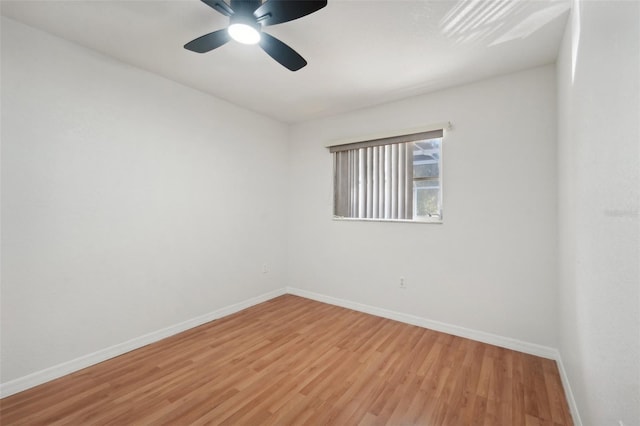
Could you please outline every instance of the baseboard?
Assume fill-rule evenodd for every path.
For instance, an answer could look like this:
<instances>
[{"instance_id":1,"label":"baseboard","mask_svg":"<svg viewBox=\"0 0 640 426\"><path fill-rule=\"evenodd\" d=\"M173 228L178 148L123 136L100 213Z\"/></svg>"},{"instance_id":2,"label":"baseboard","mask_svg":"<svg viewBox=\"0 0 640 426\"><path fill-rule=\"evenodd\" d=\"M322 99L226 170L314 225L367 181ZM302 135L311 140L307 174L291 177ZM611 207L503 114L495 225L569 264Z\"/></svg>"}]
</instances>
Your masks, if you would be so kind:
<instances>
[{"instance_id":1,"label":"baseboard","mask_svg":"<svg viewBox=\"0 0 640 426\"><path fill-rule=\"evenodd\" d=\"M144 335L98 351L7 382L0 385L0 399L77 371L131 351L203 324L237 312L287 293L284 287L235 304L221 308L206 314Z\"/></svg>"},{"instance_id":2,"label":"baseboard","mask_svg":"<svg viewBox=\"0 0 640 426\"><path fill-rule=\"evenodd\" d=\"M394 320L473 340L550 359L556 360L558 351L554 348L526 342L485 332L445 323L407 314L329 296L292 287L287 287L287 293L322 302Z\"/></svg>"},{"instance_id":3,"label":"baseboard","mask_svg":"<svg viewBox=\"0 0 640 426\"><path fill-rule=\"evenodd\" d=\"M560 352L556 350L556 355L555 359L560 375L565 394L572 418L573 420L574 426L582 426L583 424L580 417L577 406L576 402L562 359Z\"/></svg>"},{"instance_id":4,"label":"baseboard","mask_svg":"<svg viewBox=\"0 0 640 426\"><path fill-rule=\"evenodd\" d=\"M203 324L237 312L287 293L306 298L394 320L490 344L554 360L556 360L567 400L575 426L582 426L576 403L560 353L557 349L445 323L325 295L292 287L288 287L275 290L194 318L75 359L28 375L5 383L0 384L0 398L14 394L123 354Z\"/></svg>"},{"instance_id":5,"label":"baseboard","mask_svg":"<svg viewBox=\"0 0 640 426\"><path fill-rule=\"evenodd\" d=\"M583 426L577 407L576 403L560 353L557 349L514 339L476 330L466 328L407 314L329 296L292 287L287 287L287 293L314 300L390 319L458 336L533 355L538 356L556 361L571 414L575 426Z\"/></svg>"}]
</instances>

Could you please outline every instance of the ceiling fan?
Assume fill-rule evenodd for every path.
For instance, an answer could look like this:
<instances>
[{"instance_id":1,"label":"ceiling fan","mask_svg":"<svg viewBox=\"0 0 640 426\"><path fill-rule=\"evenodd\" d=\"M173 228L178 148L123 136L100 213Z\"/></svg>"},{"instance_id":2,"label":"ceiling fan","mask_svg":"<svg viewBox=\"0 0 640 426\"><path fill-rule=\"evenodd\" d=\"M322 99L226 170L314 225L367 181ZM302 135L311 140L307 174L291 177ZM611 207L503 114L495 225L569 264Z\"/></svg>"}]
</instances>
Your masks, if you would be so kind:
<instances>
[{"instance_id":1,"label":"ceiling fan","mask_svg":"<svg viewBox=\"0 0 640 426\"><path fill-rule=\"evenodd\" d=\"M263 26L275 25L297 19L317 11L327 5L327 0L268 0L264 3L260 0L231 0L230 6L223 0L201 0L206 4L220 13L230 18L230 22L227 28L215 31L195 39L186 44L184 48L197 53L206 53L223 45L232 39L245 44L258 44L268 55L291 71L296 71L307 65L306 60L290 47L278 39L262 31Z\"/></svg>"}]
</instances>

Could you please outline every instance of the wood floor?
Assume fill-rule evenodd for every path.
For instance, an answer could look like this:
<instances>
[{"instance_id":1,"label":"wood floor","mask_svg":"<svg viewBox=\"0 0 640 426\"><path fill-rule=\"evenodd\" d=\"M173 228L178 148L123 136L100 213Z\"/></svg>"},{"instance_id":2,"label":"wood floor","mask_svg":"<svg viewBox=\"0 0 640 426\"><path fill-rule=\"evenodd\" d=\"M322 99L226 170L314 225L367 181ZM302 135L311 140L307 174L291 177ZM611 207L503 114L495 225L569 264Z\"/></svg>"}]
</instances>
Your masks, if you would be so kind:
<instances>
[{"instance_id":1,"label":"wood floor","mask_svg":"<svg viewBox=\"0 0 640 426\"><path fill-rule=\"evenodd\" d=\"M110 425L155 424L179 425L196 424L263 425L273 424L348 425L546 425L555 426L572 424L556 366L553 361L293 296L286 295L7 398L0 400L0 423L4 426L25 424Z\"/></svg>"}]
</instances>

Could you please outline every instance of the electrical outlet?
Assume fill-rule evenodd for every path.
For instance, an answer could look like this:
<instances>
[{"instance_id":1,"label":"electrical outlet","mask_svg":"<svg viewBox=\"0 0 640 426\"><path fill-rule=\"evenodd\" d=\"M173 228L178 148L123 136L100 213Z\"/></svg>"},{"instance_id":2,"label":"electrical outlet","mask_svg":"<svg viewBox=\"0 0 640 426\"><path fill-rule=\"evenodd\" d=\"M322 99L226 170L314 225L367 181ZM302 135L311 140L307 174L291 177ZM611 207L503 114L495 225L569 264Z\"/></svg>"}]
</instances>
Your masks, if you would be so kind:
<instances>
[{"instance_id":1,"label":"electrical outlet","mask_svg":"<svg viewBox=\"0 0 640 426\"><path fill-rule=\"evenodd\" d=\"M265 262L262 266L262 273L264 274L268 273L268 266Z\"/></svg>"},{"instance_id":2,"label":"electrical outlet","mask_svg":"<svg viewBox=\"0 0 640 426\"><path fill-rule=\"evenodd\" d=\"M404 278L405 277L400 277L399 286L401 289L405 289L407 288L406 286L406 282Z\"/></svg>"}]
</instances>

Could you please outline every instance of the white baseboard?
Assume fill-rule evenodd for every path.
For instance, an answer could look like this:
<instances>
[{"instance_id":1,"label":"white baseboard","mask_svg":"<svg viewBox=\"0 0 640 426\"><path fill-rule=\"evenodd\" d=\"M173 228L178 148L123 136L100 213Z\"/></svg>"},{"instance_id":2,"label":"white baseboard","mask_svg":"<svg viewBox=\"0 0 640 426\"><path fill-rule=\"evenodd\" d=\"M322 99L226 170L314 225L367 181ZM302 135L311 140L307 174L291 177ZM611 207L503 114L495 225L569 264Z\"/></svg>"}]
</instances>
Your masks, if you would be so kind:
<instances>
[{"instance_id":1,"label":"white baseboard","mask_svg":"<svg viewBox=\"0 0 640 426\"><path fill-rule=\"evenodd\" d=\"M565 394L572 418L573 420L574 426L582 426L583 424L580 417L577 406L575 398L571 388L567 373L564 366L560 352L556 350L556 355L555 359L560 375Z\"/></svg>"},{"instance_id":2,"label":"white baseboard","mask_svg":"<svg viewBox=\"0 0 640 426\"><path fill-rule=\"evenodd\" d=\"M558 353L556 349L554 348L526 342L485 332L445 323L420 317L363 304L343 299L336 298L292 287L287 287L287 293L326 303L386 318L465 338L497 346L546 358L555 360Z\"/></svg>"},{"instance_id":3,"label":"white baseboard","mask_svg":"<svg viewBox=\"0 0 640 426\"><path fill-rule=\"evenodd\" d=\"M286 294L285 288L281 288L235 304L221 308L206 314L144 335L98 351L33 373L5 383L0 384L0 398L14 394L104 361L150 344L208 322L234 313L274 298Z\"/></svg>"},{"instance_id":4,"label":"white baseboard","mask_svg":"<svg viewBox=\"0 0 640 426\"><path fill-rule=\"evenodd\" d=\"M0 398L14 394L123 354L219 318L232 314L287 293L306 298L382 317L490 344L546 358L556 360L568 403L575 426L582 426L577 407L560 354L557 349L484 332L372 306L287 286L261 295L214 311L101 350L13 380L0 385Z\"/></svg>"},{"instance_id":5,"label":"white baseboard","mask_svg":"<svg viewBox=\"0 0 640 426\"><path fill-rule=\"evenodd\" d=\"M561 356L558 350L554 348L526 342L485 332L440 322L412 315L402 313L316 293L292 287L287 287L287 293L314 300L390 319L474 340L556 361L569 407L575 426L583 426Z\"/></svg>"}]
</instances>

